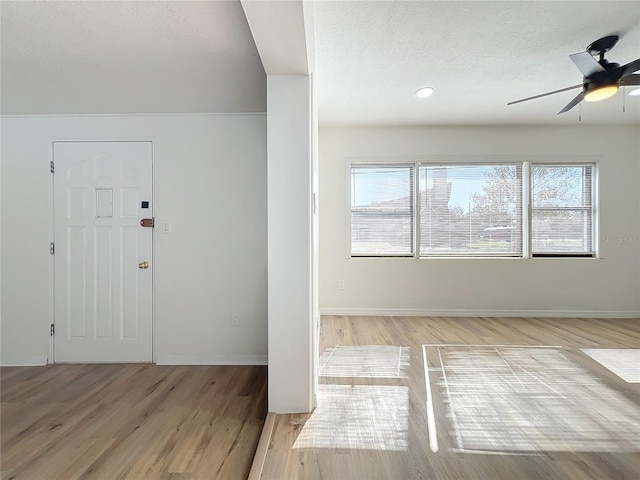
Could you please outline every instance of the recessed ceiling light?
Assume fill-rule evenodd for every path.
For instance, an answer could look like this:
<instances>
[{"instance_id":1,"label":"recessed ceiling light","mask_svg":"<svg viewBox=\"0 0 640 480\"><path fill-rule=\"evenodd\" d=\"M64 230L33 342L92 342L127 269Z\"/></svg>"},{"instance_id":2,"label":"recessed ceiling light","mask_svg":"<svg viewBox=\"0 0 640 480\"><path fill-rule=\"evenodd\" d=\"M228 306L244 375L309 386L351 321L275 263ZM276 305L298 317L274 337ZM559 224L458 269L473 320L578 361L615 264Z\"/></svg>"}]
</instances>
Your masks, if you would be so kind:
<instances>
[{"instance_id":1,"label":"recessed ceiling light","mask_svg":"<svg viewBox=\"0 0 640 480\"><path fill-rule=\"evenodd\" d=\"M636 88L632 90L627 94L630 96L640 96L640 88Z\"/></svg>"},{"instance_id":2,"label":"recessed ceiling light","mask_svg":"<svg viewBox=\"0 0 640 480\"><path fill-rule=\"evenodd\" d=\"M421 97L419 98L424 98L428 97L433 94L434 90L432 87L424 87L419 89L415 92L416 96Z\"/></svg>"}]
</instances>

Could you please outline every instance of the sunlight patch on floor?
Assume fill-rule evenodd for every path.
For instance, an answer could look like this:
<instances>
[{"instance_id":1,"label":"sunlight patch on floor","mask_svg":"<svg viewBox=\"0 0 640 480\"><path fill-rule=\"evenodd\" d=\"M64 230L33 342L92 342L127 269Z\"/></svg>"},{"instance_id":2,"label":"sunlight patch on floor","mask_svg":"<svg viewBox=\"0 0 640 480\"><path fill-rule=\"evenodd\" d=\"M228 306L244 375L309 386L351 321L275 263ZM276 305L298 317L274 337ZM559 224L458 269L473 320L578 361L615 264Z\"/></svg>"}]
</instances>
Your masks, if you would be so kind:
<instances>
[{"instance_id":1,"label":"sunlight patch on floor","mask_svg":"<svg viewBox=\"0 0 640 480\"><path fill-rule=\"evenodd\" d=\"M583 352L628 383L640 383L640 349L582 349Z\"/></svg>"},{"instance_id":2,"label":"sunlight patch on floor","mask_svg":"<svg viewBox=\"0 0 640 480\"><path fill-rule=\"evenodd\" d=\"M333 377L386 378L405 378L407 368L409 364L409 347L404 347L384 345L364 345L360 346L338 346L326 349L322 354L320 360L320 376Z\"/></svg>"},{"instance_id":3,"label":"sunlight patch on floor","mask_svg":"<svg viewBox=\"0 0 640 480\"><path fill-rule=\"evenodd\" d=\"M344 385L319 384L317 394L318 406L304 426L292 448L354 449L402 451L407 449L407 440L409 409L409 399L408 386Z\"/></svg>"},{"instance_id":4,"label":"sunlight patch on floor","mask_svg":"<svg viewBox=\"0 0 640 480\"><path fill-rule=\"evenodd\" d=\"M434 397L442 401L435 403L435 416L446 414L448 428L446 435L455 450L496 452L575 451L640 451L640 409L633 401L569 359L562 348L554 347L486 346L442 346L425 346L425 367ZM438 365L427 368L426 354Z\"/></svg>"}]
</instances>

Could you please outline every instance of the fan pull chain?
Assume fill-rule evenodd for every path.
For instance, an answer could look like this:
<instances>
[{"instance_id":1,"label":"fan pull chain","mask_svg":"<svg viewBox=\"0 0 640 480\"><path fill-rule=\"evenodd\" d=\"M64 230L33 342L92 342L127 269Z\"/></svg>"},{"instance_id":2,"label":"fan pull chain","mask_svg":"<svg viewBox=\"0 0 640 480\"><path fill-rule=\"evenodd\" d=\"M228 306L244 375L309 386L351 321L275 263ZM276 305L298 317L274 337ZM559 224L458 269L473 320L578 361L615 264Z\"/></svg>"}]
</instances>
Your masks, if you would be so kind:
<instances>
[{"instance_id":1,"label":"fan pull chain","mask_svg":"<svg viewBox=\"0 0 640 480\"><path fill-rule=\"evenodd\" d=\"M583 121L582 120L582 104L580 103L578 104L579 110L579 122Z\"/></svg>"},{"instance_id":2,"label":"fan pull chain","mask_svg":"<svg viewBox=\"0 0 640 480\"><path fill-rule=\"evenodd\" d=\"M625 87L622 87L622 95L623 101L622 112L625 113L626 111L626 96Z\"/></svg>"}]
</instances>

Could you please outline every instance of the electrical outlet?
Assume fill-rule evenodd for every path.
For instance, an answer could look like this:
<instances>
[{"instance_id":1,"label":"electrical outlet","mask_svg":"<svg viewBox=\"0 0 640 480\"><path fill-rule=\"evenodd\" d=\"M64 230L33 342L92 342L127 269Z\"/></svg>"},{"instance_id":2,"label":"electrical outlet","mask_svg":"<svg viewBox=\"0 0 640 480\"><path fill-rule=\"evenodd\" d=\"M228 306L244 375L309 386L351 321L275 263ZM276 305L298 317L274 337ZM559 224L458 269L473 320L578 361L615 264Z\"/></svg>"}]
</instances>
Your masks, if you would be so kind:
<instances>
[{"instance_id":1,"label":"electrical outlet","mask_svg":"<svg viewBox=\"0 0 640 480\"><path fill-rule=\"evenodd\" d=\"M240 322L239 313L235 312L231 314L231 325L234 326L239 326L240 324Z\"/></svg>"},{"instance_id":2,"label":"electrical outlet","mask_svg":"<svg viewBox=\"0 0 640 480\"><path fill-rule=\"evenodd\" d=\"M338 289L340 290L344 290L345 288L345 281L341 279L341 280L338 281Z\"/></svg>"}]
</instances>

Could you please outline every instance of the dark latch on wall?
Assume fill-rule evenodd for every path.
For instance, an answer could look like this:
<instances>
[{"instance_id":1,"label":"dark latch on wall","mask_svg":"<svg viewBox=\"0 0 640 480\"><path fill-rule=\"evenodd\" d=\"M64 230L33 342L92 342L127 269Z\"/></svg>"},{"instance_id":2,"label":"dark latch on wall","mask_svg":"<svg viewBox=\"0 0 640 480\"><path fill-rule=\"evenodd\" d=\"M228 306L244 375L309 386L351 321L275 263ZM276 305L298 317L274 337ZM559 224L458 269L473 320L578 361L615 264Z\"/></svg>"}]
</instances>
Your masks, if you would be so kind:
<instances>
[{"instance_id":1,"label":"dark latch on wall","mask_svg":"<svg viewBox=\"0 0 640 480\"><path fill-rule=\"evenodd\" d=\"M143 219L140 221L140 225L143 227L148 227L153 228L154 226L154 217L150 218Z\"/></svg>"}]
</instances>

